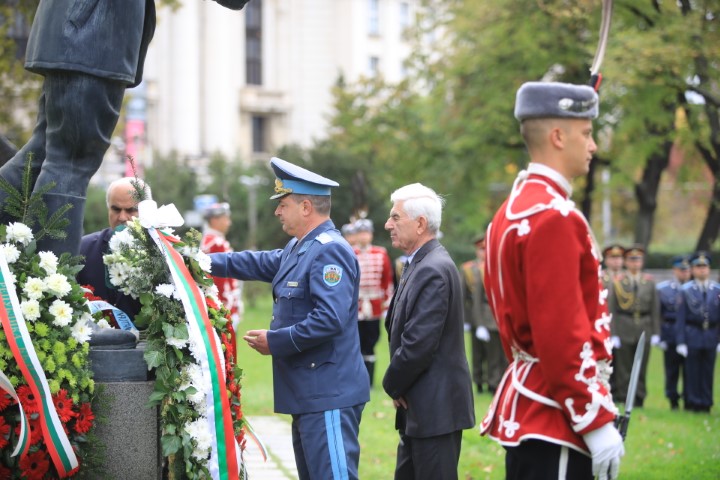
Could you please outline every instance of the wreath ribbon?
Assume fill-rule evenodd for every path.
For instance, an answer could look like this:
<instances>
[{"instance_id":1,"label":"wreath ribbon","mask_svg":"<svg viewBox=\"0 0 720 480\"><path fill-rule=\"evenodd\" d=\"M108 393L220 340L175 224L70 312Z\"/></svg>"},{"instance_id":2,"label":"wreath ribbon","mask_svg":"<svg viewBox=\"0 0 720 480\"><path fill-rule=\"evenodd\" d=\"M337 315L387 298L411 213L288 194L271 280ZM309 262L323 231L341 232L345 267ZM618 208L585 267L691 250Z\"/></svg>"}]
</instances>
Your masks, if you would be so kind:
<instances>
[{"instance_id":1,"label":"wreath ribbon","mask_svg":"<svg viewBox=\"0 0 720 480\"><path fill-rule=\"evenodd\" d=\"M208 422L213 439L209 470L213 479L237 479L239 475L240 449L235 438L230 405L225 386L224 360L220 346L220 340L209 319L205 299L185 265L183 258L172 245L179 240L175 237L158 230L149 223L172 226L173 221L166 223L159 213L163 209L176 219L174 206L164 206L159 209L153 204L149 209L144 204L151 201L142 201L140 211L141 222L162 253L170 271L172 280L179 295L185 311L189 336L198 348L197 356L203 373ZM143 218L143 213L148 210L152 212L151 219ZM174 212L166 210L173 208Z\"/></svg>"},{"instance_id":2,"label":"wreath ribbon","mask_svg":"<svg viewBox=\"0 0 720 480\"><path fill-rule=\"evenodd\" d=\"M70 471L78 467L79 463L58 415L52 398L47 379L37 356L21 311L14 284L5 256L0 253L0 295L3 299L0 303L0 318L9 346L25 380L39 404L39 418L45 443L57 471L61 478L67 477ZM20 441L16 450L21 449L21 458L27 454L29 442L21 436Z\"/></svg>"}]
</instances>

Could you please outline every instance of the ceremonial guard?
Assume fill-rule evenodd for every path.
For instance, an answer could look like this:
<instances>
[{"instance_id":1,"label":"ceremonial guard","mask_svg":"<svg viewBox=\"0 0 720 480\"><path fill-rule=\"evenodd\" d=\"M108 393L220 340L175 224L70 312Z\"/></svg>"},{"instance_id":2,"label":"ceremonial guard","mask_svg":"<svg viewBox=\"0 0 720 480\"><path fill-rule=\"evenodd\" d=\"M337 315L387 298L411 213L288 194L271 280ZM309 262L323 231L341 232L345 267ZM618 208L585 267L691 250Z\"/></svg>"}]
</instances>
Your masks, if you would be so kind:
<instances>
[{"instance_id":1,"label":"ceremonial guard","mask_svg":"<svg viewBox=\"0 0 720 480\"><path fill-rule=\"evenodd\" d=\"M370 385L373 386L374 372L376 358L374 350L380 336L380 319L384 316L393 292L393 271L390 258L386 249L372 244L373 236L373 223L368 219L359 219L353 225L355 239L354 250L357 256L360 269L360 280L358 326L361 352L370 378Z\"/></svg>"},{"instance_id":2,"label":"ceremonial guard","mask_svg":"<svg viewBox=\"0 0 720 480\"><path fill-rule=\"evenodd\" d=\"M203 212L206 223L201 243L201 250L206 253L226 253L234 251L226 238L227 233L231 225L230 208L228 203L214 203ZM238 280L233 278L224 278L213 276L213 280L218 290L218 297L230 312L234 330L237 331L243 310L241 290L242 283Z\"/></svg>"},{"instance_id":3,"label":"ceremonial guard","mask_svg":"<svg viewBox=\"0 0 720 480\"><path fill-rule=\"evenodd\" d=\"M592 157L597 148L592 135L592 119L598 116L598 95L591 87L554 82L530 82L522 85L517 93L515 112L531 161L515 180L509 197L496 213L487 232L485 285L506 354L511 360L487 414L481 424L481 432L499 442L506 450L506 478L510 480L539 479L616 479L624 450L622 438L613 423L617 412L609 386L611 366L610 319L601 282L601 253L586 219L570 199L572 179L587 174Z\"/></svg>"},{"instance_id":4,"label":"ceremonial guard","mask_svg":"<svg viewBox=\"0 0 720 480\"><path fill-rule=\"evenodd\" d=\"M646 333L646 343L659 344L660 324L660 305L655 282L651 275L642 272L645 250L640 246L633 246L625 251L625 261L626 273L620 278L613 281L613 293L609 296L610 310L612 314L612 334L614 363L613 376L613 395L616 401L624 401L627 395L627 390L634 359L634 355L642 333ZM650 347L646 344L635 399L635 407L642 407L647 394L646 375Z\"/></svg>"},{"instance_id":5,"label":"ceremonial guard","mask_svg":"<svg viewBox=\"0 0 720 480\"><path fill-rule=\"evenodd\" d=\"M678 386L680 374L683 364L683 357L676 352L677 343L676 326L677 312L682 301L682 287L690 278L690 265L688 256L675 256L672 261L673 278L662 282L657 285L662 323L661 328L661 334L659 346L664 352L665 394L669 401L673 410L678 408L679 397Z\"/></svg>"},{"instance_id":6,"label":"ceremonial guard","mask_svg":"<svg viewBox=\"0 0 720 480\"><path fill-rule=\"evenodd\" d=\"M684 408L690 411L709 412L713 404L713 388L714 370L720 338L720 284L710 280L710 256L703 252L697 252L691 259L691 269L694 280L685 283L682 288L682 302L677 314L676 329L678 346L677 353L685 357L683 377L684 386L683 391Z\"/></svg>"},{"instance_id":7,"label":"ceremonial guard","mask_svg":"<svg viewBox=\"0 0 720 480\"><path fill-rule=\"evenodd\" d=\"M483 386L487 384L488 389L492 394L496 391L508 362L502 346L496 321L493 316L484 287L484 276L486 239L484 234L475 240L476 254L476 259L463 263L461 279L465 309L465 321L471 326L472 374L478 393L483 393Z\"/></svg>"},{"instance_id":8,"label":"ceremonial guard","mask_svg":"<svg viewBox=\"0 0 720 480\"><path fill-rule=\"evenodd\" d=\"M624 258L625 250L620 244L612 244L603 249L603 259L605 268L603 269L602 278L603 285L611 293L610 287L614 281L620 279L624 272L623 268L624 264Z\"/></svg>"}]
</instances>

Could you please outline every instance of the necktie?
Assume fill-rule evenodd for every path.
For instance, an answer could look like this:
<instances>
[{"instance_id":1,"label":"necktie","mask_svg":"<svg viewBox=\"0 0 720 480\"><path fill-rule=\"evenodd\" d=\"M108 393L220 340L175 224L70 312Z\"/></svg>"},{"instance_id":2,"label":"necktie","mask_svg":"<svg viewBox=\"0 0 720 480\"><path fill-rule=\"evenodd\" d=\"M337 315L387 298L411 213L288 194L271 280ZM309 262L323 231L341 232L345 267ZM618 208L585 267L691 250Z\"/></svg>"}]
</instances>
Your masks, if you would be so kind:
<instances>
[{"instance_id":1,"label":"necktie","mask_svg":"<svg viewBox=\"0 0 720 480\"><path fill-rule=\"evenodd\" d=\"M405 279L406 273L408 269L409 265L409 261L405 261L405 262L403 265L403 266L400 279L400 283L403 283Z\"/></svg>"}]
</instances>

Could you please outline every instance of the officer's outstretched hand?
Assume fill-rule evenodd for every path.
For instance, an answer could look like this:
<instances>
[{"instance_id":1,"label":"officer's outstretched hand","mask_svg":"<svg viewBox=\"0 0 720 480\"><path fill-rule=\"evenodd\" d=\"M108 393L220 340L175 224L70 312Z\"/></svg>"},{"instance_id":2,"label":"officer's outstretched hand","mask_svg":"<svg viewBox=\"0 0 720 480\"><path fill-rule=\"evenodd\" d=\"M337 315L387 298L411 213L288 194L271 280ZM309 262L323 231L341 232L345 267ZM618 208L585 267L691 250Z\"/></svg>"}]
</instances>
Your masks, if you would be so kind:
<instances>
[{"instance_id":1,"label":"officer's outstretched hand","mask_svg":"<svg viewBox=\"0 0 720 480\"><path fill-rule=\"evenodd\" d=\"M687 357L688 353L688 349L686 344L678 344L676 348L676 352L683 357Z\"/></svg>"},{"instance_id":2,"label":"officer's outstretched hand","mask_svg":"<svg viewBox=\"0 0 720 480\"><path fill-rule=\"evenodd\" d=\"M624 454L624 447L621 435L612 423L608 423L597 429L583 436L585 442L590 450L592 459L592 473L600 480L612 480L618 477L619 471L620 459Z\"/></svg>"},{"instance_id":3,"label":"officer's outstretched hand","mask_svg":"<svg viewBox=\"0 0 720 480\"><path fill-rule=\"evenodd\" d=\"M269 346L267 340L267 330L249 330L243 338L248 344L251 348L255 350L264 355L269 355L270 353Z\"/></svg>"}]
</instances>

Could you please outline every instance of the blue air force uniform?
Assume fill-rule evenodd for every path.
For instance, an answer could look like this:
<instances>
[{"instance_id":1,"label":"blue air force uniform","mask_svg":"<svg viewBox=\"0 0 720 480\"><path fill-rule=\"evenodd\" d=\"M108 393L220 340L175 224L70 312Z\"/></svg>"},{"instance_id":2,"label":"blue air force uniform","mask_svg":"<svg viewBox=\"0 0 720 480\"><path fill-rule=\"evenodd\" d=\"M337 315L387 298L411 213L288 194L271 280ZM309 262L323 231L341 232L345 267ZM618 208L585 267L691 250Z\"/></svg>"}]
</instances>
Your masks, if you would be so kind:
<instances>
[{"instance_id":1,"label":"blue air force uniform","mask_svg":"<svg viewBox=\"0 0 720 480\"><path fill-rule=\"evenodd\" d=\"M273 314L267 339L272 358L275 412L293 415L293 446L301 480L313 478L356 478L359 459L358 431L362 411L369 398L369 378L361 356L357 331L359 284L359 269L357 257L331 221L327 220L299 240L294 238L282 249L256 252L252 251L212 254L212 274L216 276L271 282L273 297ZM274 157L271 162L277 176L275 199L290 194L329 195L329 186L322 187L321 180L336 183Z\"/></svg>"},{"instance_id":2,"label":"blue air force uniform","mask_svg":"<svg viewBox=\"0 0 720 480\"><path fill-rule=\"evenodd\" d=\"M678 308L682 302L682 284L675 279L660 282L657 286L658 295L660 303L661 322L661 334L660 338L664 353L665 391L665 395L670 401L672 408L677 408L679 399L678 386L681 371L683 364L683 357L676 352L677 343L676 324ZM675 268L690 268L687 259L680 258L672 263Z\"/></svg>"},{"instance_id":3,"label":"blue air force uniform","mask_svg":"<svg viewBox=\"0 0 720 480\"><path fill-rule=\"evenodd\" d=\"M682 302L677 312L676 331L678 345L685 345L687 349L684 372L684 396L685 408L689 410L708 411L713 404L713 379L718 343L720 339L719 333L720 327L720 284L709 280L703 283L693 280L684 284L682 288ZM697 264L697 260L693 260L693 265Z\"/></svg>"}]
</instances>

